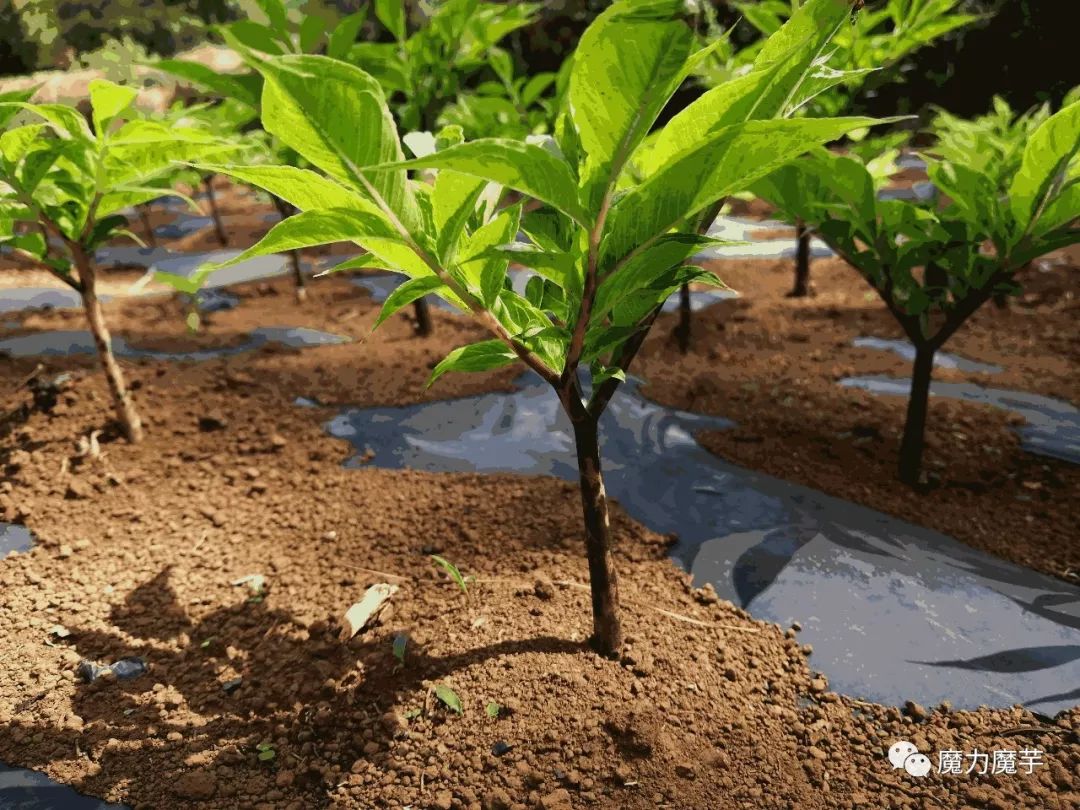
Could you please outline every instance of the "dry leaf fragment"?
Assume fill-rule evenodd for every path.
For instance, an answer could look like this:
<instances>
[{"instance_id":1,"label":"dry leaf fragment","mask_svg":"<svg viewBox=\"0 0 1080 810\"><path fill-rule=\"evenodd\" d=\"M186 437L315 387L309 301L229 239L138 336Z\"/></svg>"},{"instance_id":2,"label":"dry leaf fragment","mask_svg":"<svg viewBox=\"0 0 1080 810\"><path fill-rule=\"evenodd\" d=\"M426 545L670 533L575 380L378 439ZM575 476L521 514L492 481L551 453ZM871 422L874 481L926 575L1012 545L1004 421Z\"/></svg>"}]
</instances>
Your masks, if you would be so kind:
<instances>
[{"instance_id":1,"label":"dry leaf fragment","mask_svg":"<svg viewBox=\"0 0 1080 810\"><path fill-rule=\"evenodd\" d=\"M399 590L399 586L385 583L378 583L369 587L361 600L350 607L345 615L345 627L342 632L342 640L348 640L354 637L368 625L384 608L391 596Z\"/></svg>"}]
</instances>

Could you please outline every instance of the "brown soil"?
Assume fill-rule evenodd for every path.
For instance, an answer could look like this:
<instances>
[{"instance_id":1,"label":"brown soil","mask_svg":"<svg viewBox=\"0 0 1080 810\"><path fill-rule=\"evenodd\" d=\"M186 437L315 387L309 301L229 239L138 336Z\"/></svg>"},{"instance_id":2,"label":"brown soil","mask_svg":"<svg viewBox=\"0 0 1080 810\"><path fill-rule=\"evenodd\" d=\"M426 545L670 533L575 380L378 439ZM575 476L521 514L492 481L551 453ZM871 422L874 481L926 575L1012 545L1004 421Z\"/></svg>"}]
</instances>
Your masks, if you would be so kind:
<instances>
[{"instance_id":1,"label":"brown soil","mask_svg":"<svg viewBox=\"0 0 1080 810\"><path fill-rule=\"evenodd\" d=\"M74 440L102 425L105 394L97 373L80 373L53 416L35 415L5 440L5 509L39 534L38 548L3 562L0 719L11 731L0 740L0 758L37 767L93 793L143 807L589 806L707 808L753 803L768 807L998 806L1065 807L1077 799L1080 711L1050 727L1025 712L901 712L851 701L822 690L795 638L689 586L664 557L665 541L616 514L616 530L631 646L621 662L603 660L581 646L588 629L588 594L573 584L585 582L575 487L547 479L341 469L345 448L321 432L325 412L290 407L297 394L364 404L413 401L422 394L424 358L466 338L467 327L437 313L437 338L417 341L403 317L363 344L250 355L199 365L129 364L151 430L143 446L106 442L101 459L73 459ZM317 303L297 311L284 281L248 286L241 308L218 315L194 344L279 320L362 336L376 309L342 279L320 281ZM1002 731L1031 726L1023 740L1046 751L1048 765L1031 777L898 779L887 766L883 750L903 737L925 748L1018 748ZM402 584L380 626L345 644L334 635L345 608L376 580ZM109 660L134 653L148 657L152 673L131 681L79 686L72 675L79 657ZM142 301L112 308L116 328L134 341L137 324L179 323L165 304ZM466 597L436 575L424 555L437 550L479 578ZM451 377L441 396L504 384L504 377ZM251 572L265 575L270 591L260 602L230 583ZM450 684L465 705L461 718L443 709L429 690ZM402 668L390 652L396 632L411 636ZM29 370L27 361L2 360L11 380ZM221 430L200 431L198 419L210 414L226 423ZM255 746L265 742L275 749L274 761L260 764ZM235 676L245 682L230 696L220 686ZM70 314L35 315L41 328ZM49 637L57 623L72 632L64 641ZM498 719L486 716L488 701L504 707ZM500 741L513 747L501 757L490 752ZM80 372L90 363L62 363Z\"/></svg>"},{"instance_id":2,"label":"brown soil","mask_svg":"<svg viewBox=\"0 0 1080 810\"><path fill-rule=\"evenodd\" d=\"M683 358L672 341L675 315L661 317L633 369L650 382L644 393L665 405L730 417L738 427L700 437L707 448L728 460L798 482L937 530L1002 557L1072 581L1080 581L1080 536L1077 532L1080 472L1077 466L1022 451L1013 430L1020 417L986 406L931 397L925 461L930 486L919 493L898 484L895 469L907 400L838 386L838 379L854 375L910 376L910 363L890 352L853 348L850 341L862 335L901 339L902 331L854 270L835 260L816 260L811 269L816 295L802 299L786 298L794 275L791 261L717 262L715 272L745 297L708 308L694 319L691 352ZM1075 338L1080 302L1076 295L1077 259L1057 256L1024 274L1025 293L1003 310L987 304L946 344L945 351L1005 368L993 375L935 369L935 379L972 382L1080 402L1080 347Z\"/></svg>"},{"instance_id":3,"label":"brown soil","mask_svg":"<svg viewBox=\"0 0 1080 810\"><path fill-rule=\"evenodd\" d=\"M296 396L359 405L400 403L505 388L517 372L452 376L425 390L426 370L450 348L478 336L474 326L435 310L436 335L417 340L405 314L366 338L378 307L339 276L315 281L309 303L296 306L288 278L244 286L239 309L213 314L200 335L185 335L179 305L170 299L121 301L107 308L114 330L132 343L194 347L234 341L255 325L305 326L348 335L359 342L297 351L273 348L201 364L124 362L149 429L145 443L129 447L108 426L107 392L91 358L49 359L49 371L72 371L74 378L53 414L35 413L0 437L0 519L26 523L40 540L34 550L0 561L0 760L41 769L82 790L141 808L728 808L1070 808L1080 802L1080 707L1051 720L1020 709L970 712L880 707L831 693L794 631L758 621L706 590L694 590L666 558L667 541L615 511L613 522L629 646L620 661L601 659L583 645L590 626L576 486L546 478L341 468L351 450L321 430L332 410L293 407ZM838 466L818 459L821 437L845 457L845 474L873 493L889 491L899 406L833 386L841 366L889 372L891 357L839 348L850 333L889 334L857 282L816 262L817 299L784 301L787 269L723 265L732 286L757 289L755 300L711 309L697 319L692 357L676 360L666 342L672 320L661 321L640 365L657 397L734 417L742 427L706 438L719 453L773 447L793 480ZM927 751L1038 748L1046 763L1030 775L909 777L890 768L885 751L901 738ZM1074 472L1019 452L1003 418L964 405L970 441L1002 448L993 470L1023 470L1033 502L1064 525ZM346 609L380 580L402 586L377 626L344 643L337 633ZM968 522L1022 486L993 479L989 495L943 485L927 496ZM73 671L80 658L105 661L145 655L152 671L134 680L80 684ZM431 566L428 554L440 553L476 578L466 596ZM1054 318L1007 313L1017 330L1052 355L1044 333ZM25 314L20 330L81 326L80 312ZM851 429L855 412L879 432L871 455L834 434ZM944 481L968 464L936 426L930 457L948 460ZM13 382L29 375L36 361L0 357L0 375ZM104 427L100 457L79 456L76 440ZM460 717L434 698L435 685L451 686L464 706ZM1052 521L1033 529L1021 512L1019 536L1038 544ZM7 386L0 393L0 414L29 398ZM958 338L952 349L985 361L996 356ZM237 579L262 574L268 587L260 599ZM391 652L396 634L409 634L403 666ZM828 298L832 278L850 296L847 306ZM706 373L693 383L675 364ZM273 760L258 760L259 744L272 747ZM950 415L934 402L933 426ZM222 685L238 676L244 681L229 695Z\"/></svg>"}]
</instances>

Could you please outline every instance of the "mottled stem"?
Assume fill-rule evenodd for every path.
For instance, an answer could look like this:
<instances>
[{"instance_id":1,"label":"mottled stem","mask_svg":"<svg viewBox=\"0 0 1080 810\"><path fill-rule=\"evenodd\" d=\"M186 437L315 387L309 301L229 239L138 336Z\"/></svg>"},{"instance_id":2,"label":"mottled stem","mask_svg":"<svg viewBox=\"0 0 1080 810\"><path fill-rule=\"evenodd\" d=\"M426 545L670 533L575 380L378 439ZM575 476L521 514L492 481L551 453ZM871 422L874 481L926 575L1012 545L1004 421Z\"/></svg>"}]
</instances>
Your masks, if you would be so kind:
<instances>
[{"instance_id":1,"label":"mottled stem","mask_svg":"<svg viewBox=\"0 0 1080 810\"><path fill-rule=\"evenodd\" d=\"M617 654L623 643L623 637L619 614L618 584L611 546L609 508L602 477L597 420L588 415L573 422L576 445L585 530L585 541L590 575L593 615L593 633L591 644L602 655L611 656Z\"/></svg>"},{"instance_id":2,"label":"mottled stem","mask_svg":"<svg viewBox=\"0 0 1080 810\"><path fill-rule=\"evenodd\" d=\"M67 241L80 278L82 302L97 351L102 364L119 422L126 438L133 443L141 441L143 434L142 423L123 380L123 375L112 351L110 336L96 291L96 274L89 256L79 243Z\"/></svg>"}]
</instances>

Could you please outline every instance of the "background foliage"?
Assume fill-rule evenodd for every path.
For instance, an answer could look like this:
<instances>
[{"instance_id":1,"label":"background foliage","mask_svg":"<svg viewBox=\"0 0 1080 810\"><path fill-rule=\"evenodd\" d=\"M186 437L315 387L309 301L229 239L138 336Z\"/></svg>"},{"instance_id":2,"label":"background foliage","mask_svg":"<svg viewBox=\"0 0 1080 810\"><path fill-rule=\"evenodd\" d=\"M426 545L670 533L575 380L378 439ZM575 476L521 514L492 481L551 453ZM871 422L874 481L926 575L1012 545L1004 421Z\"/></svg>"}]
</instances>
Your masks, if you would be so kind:
<instances>
[{"instance_id":1,"label":"background foliage","mask_svg":"<svg viewBox=\"0 0 1080 810\"><path fill-rule=\"evenodd\" d=\"M1074 26L1072 3L1031 0L963 0L960 10L988 15L983 22L955 31L895 69L906 78L902 85L885 79L853 102L852 112L883 114L935 105L965 116L981 113L991 105L991 92L1001 95L1016 110L1049 101L1057 107L1068 90ZM165 56L198 44L212 36L209 27L216 23L259 14L255 0L6 0L0 4L0 76L94 62L84 56L105 47L134 47ZM587 25L609 4L606 0L544 0L535 23L511 35L506 45L523 73L556 71ZM737 45L750 44L760 35L747 18L747 9L771 0L711 0L712 16ZM304 9L330 22L365 6L366 0L308 0ZM371 16L363 37L385 42L393 39ZM428 2L408 0L413 24L421 22ZM867 0L871 9L881 0Z\"/></svg>"}]
</instances>

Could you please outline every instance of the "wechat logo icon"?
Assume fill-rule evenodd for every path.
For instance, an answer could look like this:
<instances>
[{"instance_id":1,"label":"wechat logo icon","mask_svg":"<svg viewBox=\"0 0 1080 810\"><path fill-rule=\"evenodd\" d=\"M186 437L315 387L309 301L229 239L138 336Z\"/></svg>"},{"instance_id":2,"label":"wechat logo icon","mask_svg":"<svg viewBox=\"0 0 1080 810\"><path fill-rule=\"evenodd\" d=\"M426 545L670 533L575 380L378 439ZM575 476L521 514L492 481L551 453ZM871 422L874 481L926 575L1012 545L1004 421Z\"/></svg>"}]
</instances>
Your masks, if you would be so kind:
<instances>
[{"instance_id":1,"label":"wechat logo icon","mask_svg":"<svg viewBox=\"0 0 1080 810\"><path fill-rule=\"evenodd\" d=\"M888 752L888 758L894 769L904 769L909 775L920 778L924 777L931 771L932 767L930 759L918 751L914 745L907 741L898 741L891 746Z\"/></svg>"}]
</instances>

